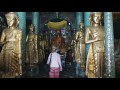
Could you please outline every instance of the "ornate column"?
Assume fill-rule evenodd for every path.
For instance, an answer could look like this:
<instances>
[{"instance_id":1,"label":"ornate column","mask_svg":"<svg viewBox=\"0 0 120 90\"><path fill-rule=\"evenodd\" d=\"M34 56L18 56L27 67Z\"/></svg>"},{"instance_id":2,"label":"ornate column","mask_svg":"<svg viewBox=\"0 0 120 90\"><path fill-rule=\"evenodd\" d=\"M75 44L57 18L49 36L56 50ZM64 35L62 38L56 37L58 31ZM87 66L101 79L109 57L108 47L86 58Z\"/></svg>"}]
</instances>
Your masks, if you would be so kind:
<instances>
[{"instance_id":1,"label":"ornate column","mask_svg":"<svg viewBox=\"0 0 120 90\"><path fill-rule=\"evenodd\" d=\"M105 50L106 54L105 52L106 64L106 77L109 78L115 78L115 66L114 51L114 42L113 27L113 19L112 12L104 12L104 24L105 38Z\"/></svg>"},{"instance_id":2,"label":"ornate column","mask_svg":"<svg viewBox=\"0 0 120 90\"><path fill-rule=\"evenodd\" d=\"M25 66L26 54L26 12L17 12L17 14L19 18L19 29L20 27L23 31L22 32L22 56L23 66L22 64L23 68Z\"/></svg>"},{"instance_id":3,"label":"ornate column","mask_svg":"<svg viewBox=\"0 0 120 90\"><path fill-rule=\"evenodd\" d=\"M90 15L92 13L88 12L84 12L84 19L85 31L86 33L86 29L89 25L90 27L90 19L89 21ZM86 56L86 60L87 58L87 56L89 48L89 44L86 44L85 49L86 55L85 53Z\"/></svg>"},{"instance_id":4,"label":"ornate column","mask_svg":"<svg viewBox=\"0 0 120 90\"><path fill-rule=\"evenodd\" d=\"M80 30L79 29L79 26L80 22L83 22L83 12L76 12L76 31Z\"/></svg>"},{"instance_id":5,"label":"ornate column","mask_svg":"<svg viewBox=\"0 0 120 90\"><path fill-rule=\"evenodd\" d=\"M32 22L35 26L35 33L38 34L39 34L39 20L40 20L39 16L39 12L32 12Z\"/></svg>"}]
</instances>

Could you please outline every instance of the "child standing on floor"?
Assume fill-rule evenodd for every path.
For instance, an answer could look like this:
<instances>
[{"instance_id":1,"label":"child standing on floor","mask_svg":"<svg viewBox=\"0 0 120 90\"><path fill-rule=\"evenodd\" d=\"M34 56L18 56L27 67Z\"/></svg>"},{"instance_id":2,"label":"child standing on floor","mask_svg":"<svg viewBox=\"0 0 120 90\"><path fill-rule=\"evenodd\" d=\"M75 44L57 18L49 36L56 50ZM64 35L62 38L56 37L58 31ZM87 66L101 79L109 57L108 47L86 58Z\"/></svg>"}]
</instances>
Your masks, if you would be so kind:
<instances>
[{"instance_id":1,"label":"child standing on floor","mask_svg":"<svg viewBox=\"0 0 120 90\"><path fill-rule=\"evenodd\" d=\"M54 45L52 48L52 51L49 55L48 59L47 64L50 64L50 68L49 77L52 78L59 78L60 76L60 71L62 71L61 57L60 54L59 55L56 51L56 47Z\"/></svg>"}]
</instances>

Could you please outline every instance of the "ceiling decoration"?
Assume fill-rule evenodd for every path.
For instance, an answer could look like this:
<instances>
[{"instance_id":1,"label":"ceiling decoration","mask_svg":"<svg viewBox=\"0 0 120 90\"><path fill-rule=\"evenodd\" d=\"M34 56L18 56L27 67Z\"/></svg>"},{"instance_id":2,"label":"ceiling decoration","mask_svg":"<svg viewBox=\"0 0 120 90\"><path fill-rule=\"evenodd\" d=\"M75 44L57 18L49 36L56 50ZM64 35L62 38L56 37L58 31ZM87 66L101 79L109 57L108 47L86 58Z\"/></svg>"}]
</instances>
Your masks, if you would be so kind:
<instances>
[{"instance_id":1,"label":"ceiling decoration","mask_svg":"<svg viewBox=\"0 0 120 90\"><path fill-rule=\"evenodd\" d=\"M56 12L56 18L55 18L51 20L47 23L48 28L51 29L59 30L60 29L68 27L67 26L67 21L64 19L59 18L59 12Z\"/></svg>"},{"instance_id":2,"label":"ceiling decoration","mask_svg":"<svg viewBox=\"0 0 120 90\"><path fill-rule=\"evenodd\" d=\"M49 29L53 29L58 30L64 28L68 27L67 26L67 21L65 20L64 20L57 22L53 22L49 21L47 25Z\"/></svg>"}]
</instances>

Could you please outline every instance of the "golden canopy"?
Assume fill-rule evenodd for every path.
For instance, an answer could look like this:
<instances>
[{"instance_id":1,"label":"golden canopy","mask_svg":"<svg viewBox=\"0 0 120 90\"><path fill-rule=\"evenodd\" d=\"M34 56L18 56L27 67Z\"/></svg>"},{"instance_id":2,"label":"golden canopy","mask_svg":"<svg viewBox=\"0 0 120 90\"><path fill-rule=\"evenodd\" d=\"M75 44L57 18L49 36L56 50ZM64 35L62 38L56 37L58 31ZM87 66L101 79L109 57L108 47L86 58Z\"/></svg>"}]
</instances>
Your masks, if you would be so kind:
<instances>
[{"instance_id":1,"label":"golden canopy","mask_svg":"<svg viewBox=\"0 0 120 90\"><path fill-rule=\"evenodd\" d=\"M62 28L66 28L67 26L67 21L65 20L64 20L57 22L53 22L49 21L47 25L49 29L57 29L57 30Z\"/></svg>"}]
</instances>

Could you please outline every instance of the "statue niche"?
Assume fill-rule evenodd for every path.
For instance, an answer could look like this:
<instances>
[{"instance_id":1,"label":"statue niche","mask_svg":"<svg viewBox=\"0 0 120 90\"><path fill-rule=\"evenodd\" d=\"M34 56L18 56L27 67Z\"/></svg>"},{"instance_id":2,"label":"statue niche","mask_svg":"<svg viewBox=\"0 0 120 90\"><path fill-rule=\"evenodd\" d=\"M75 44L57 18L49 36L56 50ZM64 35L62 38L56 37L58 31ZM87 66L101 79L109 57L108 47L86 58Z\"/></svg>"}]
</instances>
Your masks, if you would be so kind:
<instances>
[{"instance_id":1,"label":"statue niche","mask_svg":"<svg viewBox=\"0 0 120 90\"><path fill-rule=\"evenodd\" d=\"M63 50L65 47L65 40L61 35L60 30L58 30L56 36L51 39L51 46L56 46L59 51L60 49L61 53L64 53L64 50Z\"/></svg>"}]
</instances>

